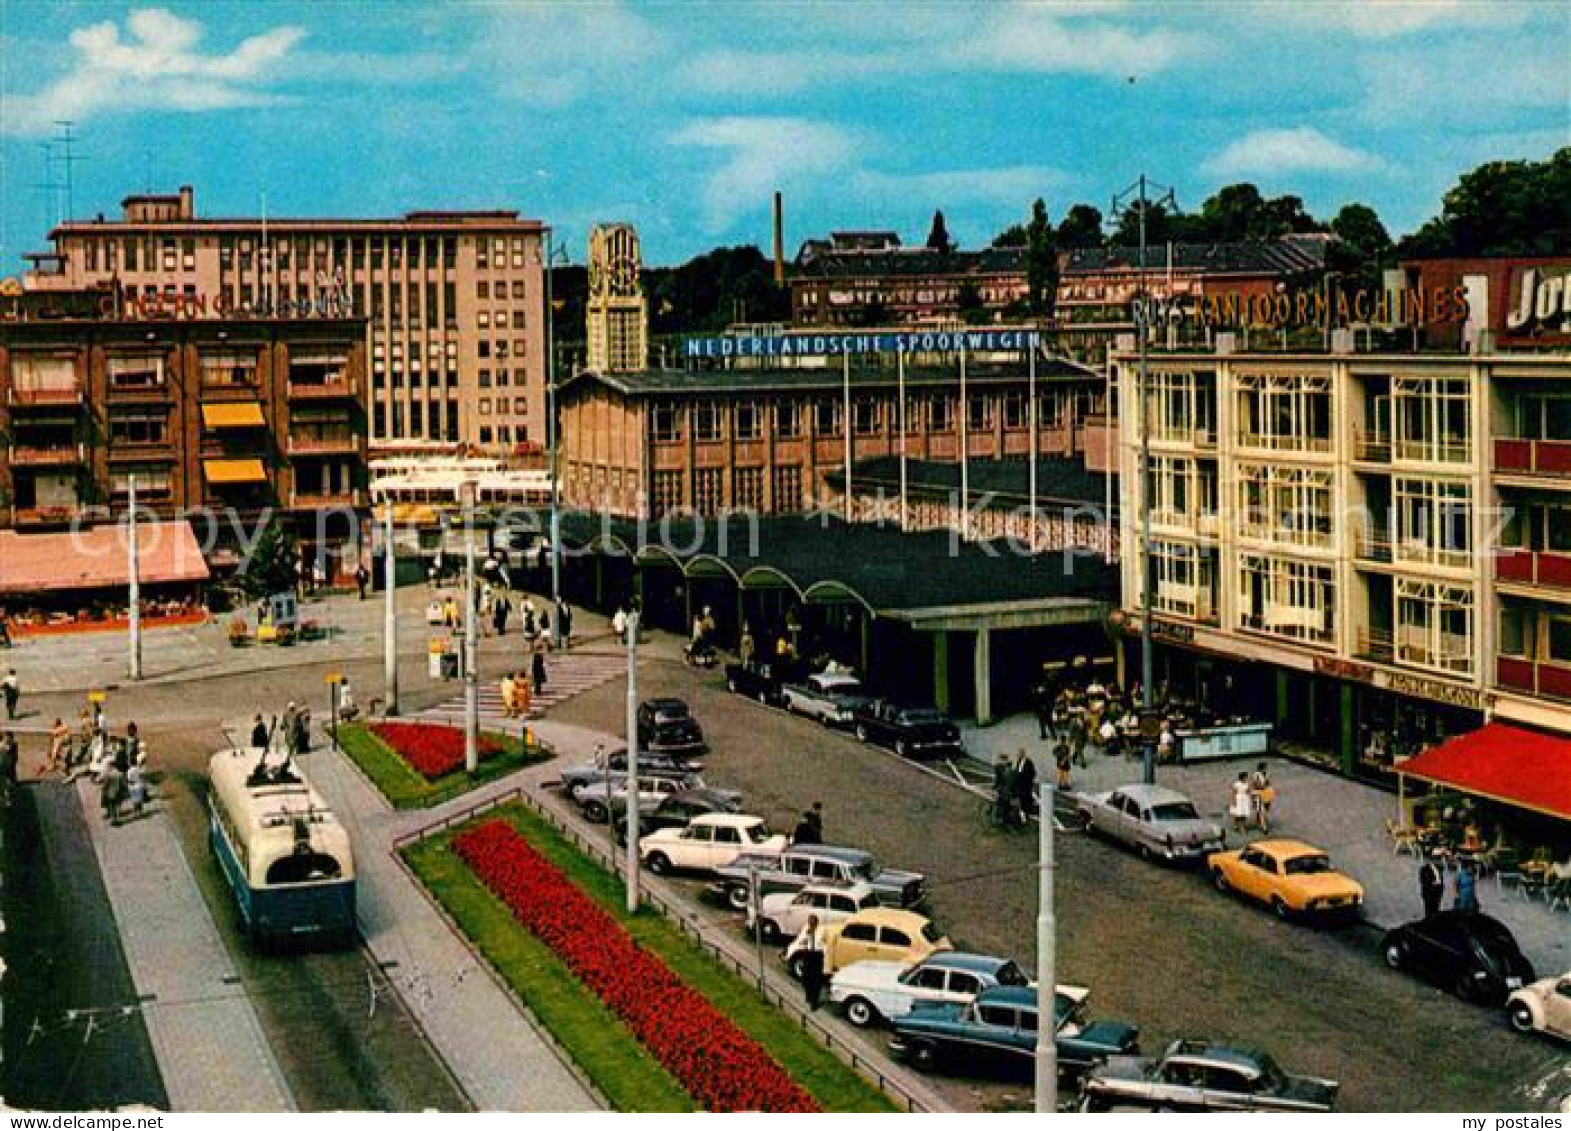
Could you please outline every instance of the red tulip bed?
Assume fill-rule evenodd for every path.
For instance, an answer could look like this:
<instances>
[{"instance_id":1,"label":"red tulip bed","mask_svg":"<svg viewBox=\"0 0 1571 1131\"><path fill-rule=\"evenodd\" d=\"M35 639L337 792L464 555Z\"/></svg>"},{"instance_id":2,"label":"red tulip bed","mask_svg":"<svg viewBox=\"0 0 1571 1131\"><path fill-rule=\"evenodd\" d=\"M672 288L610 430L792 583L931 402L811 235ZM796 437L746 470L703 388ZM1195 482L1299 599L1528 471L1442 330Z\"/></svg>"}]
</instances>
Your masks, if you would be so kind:
<instances>
[{"instance_id":1,"label":"red tulip bed","mask_svg":"<svg viewBox=\"0 0 1571 1131\"><path fill-rule=\"evenodd\" d=\"M373 724L369 727L372 733L426 779L435 780L455 772L463 767L465 757L463 732L457 728L425 724L388 722ZM503 747L493 739L481 734L478 739L479 757L482 761L502 753Z\"/></svg>"},{"instance_id":2,"label":"red tulip bed","mask_svg":"<svg viewBox=\"0 0 1571 1131\"><path fill-rule=\"evenodd\" d=\"M553 950L582 982L603 1001L704 1110L715 1111L814 1112L820 1110L814 1100L759 1045L629 935L624 928L506 821L493 819L458 835L452 842L458 854L482 882L508 906L517 920Z\"/></svg>"}]
</instances>

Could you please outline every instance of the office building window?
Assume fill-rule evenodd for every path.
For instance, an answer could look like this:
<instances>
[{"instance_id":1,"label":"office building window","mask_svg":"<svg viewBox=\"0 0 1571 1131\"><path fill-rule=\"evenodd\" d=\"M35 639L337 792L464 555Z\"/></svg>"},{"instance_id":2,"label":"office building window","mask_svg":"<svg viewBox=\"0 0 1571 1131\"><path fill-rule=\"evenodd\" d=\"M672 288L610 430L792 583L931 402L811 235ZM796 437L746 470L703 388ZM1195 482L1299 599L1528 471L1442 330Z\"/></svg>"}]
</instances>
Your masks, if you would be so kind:
<instances>
[{"instance_id":1,"label":"office building window","mask_svg":"<svg viewBox=\"0 0 1571 1131\"><path fill-rule=\"evenodd\" d=\"M526 296L525 283L521 280L514 280L511 285L511 290L512 298L516 300L523 300Z\"/></svg>"},{"instance_id":2,"label":"office building window","mask_svg":"<svg viewBox=\"0 0 1571 1131\"><path fill-rule=\"evenodd\" d=\"M713 442L723 438L723 424L720 410L716 402L708 400L695 402L692 409L693 415L694 440L701 442Z\"/></svg>"},{"instance_id":3,"label":"office building window","mask_svg":"<svg viewBox=\"0 0 1571 1131\"><path fill-rule=\"evenodd\" d=\"M739 467L734 469L733 480L733 509L757 512L763 509L763 495L764 469L760 467Z\"/></svg>"},{"instance_id":4,"label":"office building window","mask_svg":"<svg viewBox=\"0 0 1571 1131\"><path fill-rule=\"evenodd\" d=\"M1218 612L1214 554L1192 544L1152 541L1152 556L1154 571L1154 606L1158 611L1194 620L1212 620Z\"/></svg>"},{"instance_id":5,"label":"office building window","mask_svg":"<svg viewBox=\"0 0 1571 1131\"><path fill-rule=\"evenodd\" d=\"M258 354L250 351L208 351L201 356L202 385L222 387L247 386L254 387L257 383Z\"/></svg>"},{"instance_id":6,"label":"office building window","mask_svg":"<svg viewBox=\"0 0 1571 1131\"><path fill-rule=\"evenodd\" d=\"M775 466L773 474L774 497L773 508L776 513L798 513L803 509L801 468L798 466Z\"/></svg>"},{"instance_id":7,"label":"office building window","mask_svg":"<svg viewBox=\"0 0 1571 1131\"><path fill-rule=\"evenodd\" d=\"M110 439L113 446L143 445L160 445L167 442L168 422L167 415L163 413L134 413L113 415L110 420Z\"/></svg>"},{"instance_id":8,"label":"office building window","mask_svg":"<svg viewBox=\"0 0 1571 1131\"><path fill-rule=\"evenodd\" d=\"M745 440L756 440L761 435L761 410L756 402L741 401L736 403L734 413L735 438L740 441Z\"/></svg>"},{"instance_id":9,"label":"office building window","mask_svg":"<svg viewBox=\"0 0 1571 1131\"><path fill-rule=\"evenodd\" d=\"M717 467L702 467L695 470L694 490L695 494L695 508L698 514L713 515L718 513L723 505L724 476L725 469Z\"/></svg>"},{"instance_id":10,"label":"office building window","mask_svg":"<svg viewBox=\"0 0 1571 1131\"><path fill-rule=\"evenodd\" d=\"M682 437L680 412L676 405L669 403L660 403L652 406L649 414L651 438L656 442L667 443L679 441Z\"/></svg>"},{"instance_id":11,"label":"office building window","mask_svg":"<svg viewBox=\"0 0 1571 1131\"><path fill-rule=\"evenodd\" d=\"M1410 564L1431 564L1465 569L1470 564L1472 547L1470 486L1466 483L1397 477L1394 483L1394 520L1393 555L1395 560Z\"/></svg>"},{"instance_id":12,"label":"office building window","mask_svg":"<svg viewBox=\"0 0 1571 1131\"><path fill-rule=\"evenodd\" d=\"M1395 581L1396 605L1395 658L1399 663L1452 674L1465 675L1473 671L1472 645L1473 593L1469 587L1397 577Z\"/></svg>"},{"instance_id":13,"label":"office building window","mask_svg":"<svg viewBox=\"0 0 1571 1131\"><path fill-rule=\"evenodd\" d=\"M491 351L491 344L489 340L481 339L477 344L477 355L481 358L489 358L492 356Z\"/></svg>"},{"instance_id":14,"label":"office building window","mask_svg":"<svg viewBox=\"0 0 1571 1131\"><path fill-rule=\"evenodd\" d=\"M1005 392L1003 400L1004 425L1006 429L1017 430L1027 427L1026 398L1023 392Z\"/></svg>"},{"instance_id":15,"label":"office building window","mask_svg":"<svg viewBox=\"0 0 1571 1131\"><path fill-rule=\"evenodd\" d=\"M818 436L837 436L841 434L842 418L842 404L837 398L821 397L814 401L814 433Z\"/></svg>"},{"instance_id":16,"label":"office building window","mask_svg":"<svg viewBox=\"0 0 1571 1131\"><path fill-rule=\"evenodd\" d=\"M488 299L490 296L490 285L488 281L481 280L477 282L476 287L477 298L482 299Z\"/></svg>"},{"instance_id":17,"label":"office building window","mask_svg":"<svg viewBox=\"0 0 1571 1131\"><path fill-rule=\"evenodd\" d=\"M882 406L875 398L861 397L853 400L853 424L854 432L859 435L867 435L877 433L880 428Z\"/></svg>"},{"instance_id":18,"label":"office building window","mask_svg":"<svg viewBox=\"0 0 1571 1131\"><path fill-rule=\"evenodd\" d=\"M1239 463L1237 470L1239 489L1239 532L1243 537L1300 546L1331 547L1333 538L1332 475L1329 471L1274 465ZM1165 462L1182 463L1194 467L1194 461L1157 461L1153 464Z\"/></svg>"},{"instance_id":19,"label":"office building window","mask_svg":"<svg viewBox=\"0 0 1571 1131\"><path fill-rule=\"evenodd\" d=\"M478 371L478 386L481 388L490 388L492 383L491 369L481 368Z\"/></svg>"},{"instance_id":20,"label":"office building window","mask_svg":"<svg viewBox=\"0 0 1571 1131\"><path fill-rule=\"evenodd\" d=\"M775 431L778 438L789 439L800 437L802 424L800 403L793 400L776 402L775 411Z\"/></svg>"},{"instance_id":21,"label":"office building window","mask_svg":"<svg viewBox=\"0 0 1571 1131\"><path fill-rule=\"evenodd\" d=\"M107 365L110 388L117 390L143 390L161 388L164 383L164 358L157 354L114 356L107 359Z\"/></svg>"},{"instance_id":22,"label":"office building window","mask_svg":"<svg viewBox=\"0 0 1571 1131\"><path fill-rule=\"evenodd\" d=\"M679 510L683 505L684 473L680 470L660 470L654 472L652 478L652 488L653 496L650 502L650 511L656 518Z\"/></svg>"},{"instance_id":23,"label":"office building window","mask_svg":"<svg viewBox=\"0 0 1571 1131\"><path fill-rule=\"evenodd\" d=\"M928 429L935 433L949 432L954 430L953 414L954 410L954 400L950 395L939 394L928 397Z\"/></svg>"},{"instance_id":24,"label":"office building window","mask_svg":"<svg viewBox=\"0 0 1571 1131\"><path fill-rule=\"evenodd\" d=\"M1330 644L1334 639L1334 585L1332 567L1253 553L1240 553L1239 558L1239 625L1241 629L1312 644Z\"/></svg>"},{"instance_id":25,"label":"office building window","mask_svg":"<svg viewBox=\"0 0 1571 1131\"><path fill-rule=\"evenodd\" d=\"M491 415L492 407L492 402L490 398L480 398L478 402L478 411L480 415L485 416Z\"/></svg>"},{"instance_id":26,"label":"office building window","mask_svg":"<svg viewBox=\"0 0 1571 1131\"><path fill-rule=\"evenodd\" d=\"M1242 373L1237 376L1237 422L1236 441L1239 447L1277 451L1326 452L1330 451L1330 380L1326 375L1293 373Z\"/></svg>"},{"instance_id":27,"label":"office building window","mask_svg":"<svg viewBox=\"0 0 1571 1131\"><path fill-rule=\"evenodd\" d=\"M1395 429L1394 458L1407 461L1465 463L1471 461L1471 440L1469 382L1465 380L1400 377L1393 382L1392 395Z\"/></svg>"},{"instance_id":28,"label":"office building window","mask_svg":"<svg viewBox=\"0 0 1571 1131\"><path fill-rule=\"evenodd\" d=\"M526 397L520 396L513 398L513 410L516 415L526 415L528 411L528 403Z\"/></svg>"}]
</instances>

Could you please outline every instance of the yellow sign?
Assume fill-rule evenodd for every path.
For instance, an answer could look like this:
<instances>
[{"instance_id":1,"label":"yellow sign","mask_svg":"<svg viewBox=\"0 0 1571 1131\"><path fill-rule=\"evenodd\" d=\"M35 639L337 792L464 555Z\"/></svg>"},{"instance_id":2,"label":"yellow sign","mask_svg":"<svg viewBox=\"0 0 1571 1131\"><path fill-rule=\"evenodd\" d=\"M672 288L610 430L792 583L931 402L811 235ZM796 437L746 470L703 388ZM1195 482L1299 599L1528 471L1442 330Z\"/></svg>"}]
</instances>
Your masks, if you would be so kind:
<instances>
[{"instance_id":1,"label":"yellow sign","mask_svg":"<svg viewBox=\"0 0 1571 1131\"><path fill-rule=\"evenodd\" d=\"M341 672L335 671L330 671L324 674L324 682L331 685L343 682L343 677Z\"/></svg>"},{"instance_id":2,"label":"yellow sign","mask_svg":"<svg viewBox=\"0 0 1571 1131\"><path fill-rule=\"evenodd\" d=\"M107 693L102 690L92 690L87 694L88 701L92 703L101 704L107 701Z\"/></svg>"}]
</instances>

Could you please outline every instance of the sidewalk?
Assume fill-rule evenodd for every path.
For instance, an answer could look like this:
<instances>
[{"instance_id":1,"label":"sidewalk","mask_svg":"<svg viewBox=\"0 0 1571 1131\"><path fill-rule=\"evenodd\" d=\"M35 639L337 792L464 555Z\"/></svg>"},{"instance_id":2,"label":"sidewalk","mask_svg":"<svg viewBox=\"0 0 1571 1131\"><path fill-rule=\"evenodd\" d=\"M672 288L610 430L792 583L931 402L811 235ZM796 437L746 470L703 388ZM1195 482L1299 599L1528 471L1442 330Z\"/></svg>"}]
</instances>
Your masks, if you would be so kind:
<instances>
[{"instance_id":1,"label":"sidewalk","mask_svg":"<svg viewBox=\"0 0 1571 1131\"><path fill-rule=\"evenodd\" d=\"M1396 796L1371 786L1280 757L1265 759L1278 797L1272 813L1272 834L1300 838L1329 852L1334 864L1362 882L1366 889L1365 919L1379 928L1387 929L1422 916L1417 877L1418 859L1392 853L1384 823L1397 815ZM1486 880L1478 888L1484 911L1506 924L1541 977L1571 969L1571 917ZM1262 759L1252 758L1157 767L1157 781L1189 795L1201 813L1228 828L1229 783ZM989 765L1000 752L1012 757L1022 746L1032 756L1052 747L1039 739L1035 716L1018 714L987 728L962 727L967 747L973 756ZM1072 770L1072 792L1099 792L1141 780L1140 759L1106 757L1097 746L1086 747L1087 767ZM1237 845L1237 834L1229 834L1230 845Z\"/></svg>"},{"instance_id":2,"label":"sidewalk","mask_svg":"<svg viewBox=\"0 0 1571 1131\"><path fill-rule=\"evenodd\" d=\"M296 1110L287 1085L215 928L166 813L156 810L111 830L103 815L94 785L82 780L76 788L135 987L173 1111L181 1112L275 1112Z\"/></svg>"}]
</instances>

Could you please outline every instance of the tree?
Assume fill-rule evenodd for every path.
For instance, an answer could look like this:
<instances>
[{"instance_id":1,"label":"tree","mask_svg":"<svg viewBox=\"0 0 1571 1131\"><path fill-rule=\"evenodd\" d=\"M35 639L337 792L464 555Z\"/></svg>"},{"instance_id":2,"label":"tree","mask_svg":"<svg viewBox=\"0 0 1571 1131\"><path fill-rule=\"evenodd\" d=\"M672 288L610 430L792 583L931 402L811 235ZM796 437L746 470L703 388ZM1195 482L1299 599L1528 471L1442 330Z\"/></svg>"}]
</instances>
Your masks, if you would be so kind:
<instances>
[{"instance_id":1,"label":"tree","mask_svg":"<svg viewBox=\"0 0 1571 1131\"><path fill-rule=\"evenodd\" d=\"M1202 242L1210 238L1207 234L1208 229L1200 217L1191 216L1159 204L1153 204L1147 209L1146 236L1148 248L1169 242ZM1138 248L1140 237L1140 207L1137 201L1119 212L1118 225L1110 240L1111 245L1126 249Z\"/></svg>"},{"instance_id":2,"label":"tree","mask_svg":"<svg viewBox=\"0 0 1571 1131\"><path fill-rule=\"evenodd\" d=\"M1487 163L1460 177L1457 184L1444 195L1441 213L1399 243L1400 255L1422 257L1500 255L1542 255L1563 252L1571 243L1571 147L1566 147L1542 162L1518 161Z\"/></svg>"},{"instance_id":3,"label":"tree","mask_svg":"<svg viewBox=\"0 0 1571 1131\"><path fill-rule=\"evenodd\" d=\"M1060 247L1073 248L1098 247L1104 242L1103 215L1099 209L1091 205L1081 203L1073 205L1066 213L1057 230L1057 242Z\"/></svg>"},{"instance_id":4,"label":"tree","mask_svg":"<svg viewBox=\"0 0 1571 1131\"><path fill-rule=\"evenodd\" d=\"M946 254L953 252L956 246L948 233L943 211L935 210L926 243L926 248Z\"/></svg>"},{"instance_id":5,"label":"tree","mask_svg":"<svg viewBox=\"0 0 1571 1131\"><path fill-rule=\"evenodd\" d=\"M245 562L236 579L243 592L251 599L259 599L274 593L294 591L297 579L298 550L293 536L280 520L274 517L258 538L250 557Z\"/></svg>"},{"instance_id":6,"label":"tree","mask_svg":"<svg viewBox=\"0 0 1571 1131\"><path fill-rule=\"evenodd\" d=\"M1049 319L1054 316L1060 271L1054 230L1050 222L1044 201L1039 197L1032 206L1032 216L1028 225L1027 264L1028 304L1032 317Z\"/></svg>"},{"instance_id":7,"label":"tree","mask_svg":"<svg viewBox=\"0 0 1571 1131\"><path fill-rule=\"evenodd\" d=\"M988 321L988 313L979 287L973 280L964 280L957 286L957 309L962 320L968 325L978 325Z\"/></svg>"},{"instance_id":8,"label":"tree","mask_svg":"<svg viewBox=\"0 0 1571 1131\"><path fill-rule=\"evenodd\" d=\"M643 277L651 318L651 328L656 334L704 332L718 332L735 321L764 322L789 319L789 292L774 285L772 263L756 246L718 247L677 267L647 269Z\"/></svg>"},{"instance_id":9,"label":"tree","mask_svg":"<svg viewBox=\"0 0 1571 1131\"><path fill-rule=\"evenodd\" d=\"M1026 224L1017 223L1009 226L997 234L990 243L993 248L1023 248L1028 246L1029 240Z\"/></svg>"}]
</instances>

